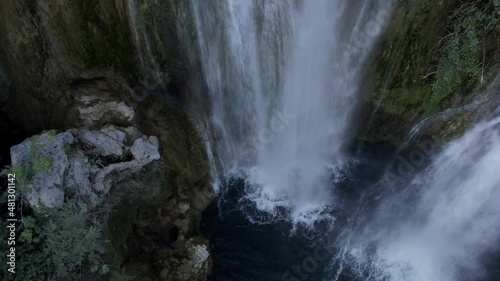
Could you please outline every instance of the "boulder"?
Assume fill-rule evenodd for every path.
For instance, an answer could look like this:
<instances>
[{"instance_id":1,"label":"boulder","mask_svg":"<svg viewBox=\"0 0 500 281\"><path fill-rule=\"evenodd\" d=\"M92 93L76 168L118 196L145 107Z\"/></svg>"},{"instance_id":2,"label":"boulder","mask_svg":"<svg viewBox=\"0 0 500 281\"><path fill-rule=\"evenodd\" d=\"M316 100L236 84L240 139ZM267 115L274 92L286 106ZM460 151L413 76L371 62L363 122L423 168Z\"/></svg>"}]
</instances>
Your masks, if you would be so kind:
<instances>
[{"instance_id":1,"label":"boulder","mask_svg":"<svg viewBox=\"0 0 500 281\"><path fill-rule=\"evenodd\" d=\"M208 275L210 271L211 265L210 255L209 253L208 246L204 243L192 238L186 242L186 246L187 256L175 270L176 280L188 281L193 280L202 280L203 277Z\"/></svg>"},{"instance_id":2,"label":"boulder","mask_svg":"<svg viewBox=\"0 0 500 281\"><path fill-rule=\"evenodd\" d=\"M135 111L125 103L117 98L109 96L107 97L99 93L99 95L83 95L77 98L79 104L78 108L79 117L84 127L93 127L98 124L103 123L109 123L111 122L119 124L128 124L135 118Z\"/></svg>"},{"instance_id":3,"label":"boulder","mask_svg":"<svg viewBox=\"0 0 500 281\"><path fill-rule=\"evenodd\" d=\"M203 153L192 153L195 134L183 134L180 142L168 137L174 132L186 132L168 127L159 134L150 126L141 127L150 134L159 135L163 146L160 155L160 141L154 136L147 136L132 125L101 125L94 123L95 127L69 130L65 132L46 132L28 139L19 145L12 148L12 161L20 171L29 171L30 178L21 174L23 191L36 213L42 210L41 206L58 208L71 199L78 198L79 203L84 203L89 210L105 210L99 215L105 228L102 249L103 259L110 255L117 259L128 276L132 276L139 280L163 280L168 281L205 280L211 266L208 242L200 236L199 228L202 212L214 197L213 189L206 182ZM37 157L45 160L34 163ZM186 163L184 155L191 156Z\"/></svg>"},{"instance_id":4,"label":"boulder","mask_svg":"<svg viewBox=\"0 0 500 281\"><path fill-rule=\"evenodd\" d=\"M161 157L158 151L159 143L158 138L152 136L148 138L140 138L136 140L130 150L135 159L141 162L146 162L148 163L154 160L158 160Z\"/></svg>"},{"instance_id":5,"label":"boulder","mask_svg":"<svg viewBox=\"0 0 500 281\"><path fill-rule=\"evenodd\" d=\"M29 138L22 143L11 148L11 154L12 166L22 173L16 177L19 177L21 186L26 190L28 201L34 206L39 206L40 203L48 207L58 207L62 206L64 199L64 192L60 189L63 185L64 175L69 163L65 148L75 140L69 132L58 134L52 131Z\"/></svg>"},{"instance_id":6,"label":"boulder","mask_svg":"<svg viewBox=\"0 0 500 281\"><path fill-rule=\"evenodd\" d=\"M93 191L91 180L91 171L89 161L87 157L80 151L76 151L70 159L66 172L64 179L64 189L69 192L76 194L81 198L85 198L91 205L95 205L97 201L97 195Z\"/></svg>"},{"instance_id":7,"label":"boulder","mask_svg":"<svg viewBox=\"0 0 500 281\"><path fill-rule=\"evenodd\" d=\"M124 128L108 126L98 130L73 130L57 134L53 131L46 132L28 139L22 143L11 148L12 165L22 174L17 176L30 204L35 207L42 205L48 207L61 207L64 201L65 195L76 195L91 206L95 206L109 191L113 183L119 181L124 177L137 173L146 165L160 158L158 140L154 137L145 137L134 127ZM127 145L127 137L140 135L133 143L132 148ZM127 154L132 153L132 159L126 159Z\"/></svg>"},{"instance_id":8,"label":"boulder","mask_svg":"<svg viewBox=\"0 0 500 281\"><path fill-rule=\"evenodd\" d=\"M85 131L80 135L80 139L85 146L89 149L90 153L105 156L119 156L123 155L124 151L124 142L126 138L126 133L122 131L118 130L113 126L112 126L101 129L100 131Z\"/></svg>"}]
</instances>

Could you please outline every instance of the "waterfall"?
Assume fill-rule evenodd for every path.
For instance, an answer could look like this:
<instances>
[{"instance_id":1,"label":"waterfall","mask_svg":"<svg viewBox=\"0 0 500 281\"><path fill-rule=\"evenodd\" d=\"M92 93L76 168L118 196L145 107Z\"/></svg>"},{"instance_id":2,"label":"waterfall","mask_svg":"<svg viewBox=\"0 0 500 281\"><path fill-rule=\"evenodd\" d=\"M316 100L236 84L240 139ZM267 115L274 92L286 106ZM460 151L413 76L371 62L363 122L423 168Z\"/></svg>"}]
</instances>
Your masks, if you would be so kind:
<instances>
[{"instance_id":1,"label":"waterfall","mask_svg":"<svg viewBox=\"0 0 500 281\"><path fill-rule=\"evenodd\" d=\"M279 210L286 209L289 217L295 222L309 222L321 219L326 207L334 202L334 193L331 188L332 173L341 168L344 162L343 148L350 136L353 113L362 92L364 66L377 37L389 20L393 1L370 0L366 1L317 0L313 1L285 1L271 0L239 1L233 0L199 1L192 0L191 5L197 32L197 45L210 101L210 126L204 127L210 140L209 152L215 159L214 176L221 174L228 178L235 175L246 178L246 199L254 203L258 210L277 216Z\"/></svg>"},{"instance_id":2,"label":"waterfall","mask_svg":"<svg viewBox=\"0 0 500 281\"><path fill-rule=\"evenodd\" d=\"M352 226L344 230L344 234L338 241L341 250L335 260L337 268L354 268L354 273L364 280L450 281L455 280L493 280L484 275L488 270L483 263L489 256L497 251L500 234L500 204L500 174L497 169L500 165L500 116L474 126L466 135L450 144L434 157L431 165L414 177L409 183L401 184L387 192L378 201L376 210L360 211L353 220ZM376 193L382 194L384 189L381 185ZM338 273L331 280L337 280ZM360 206L367 205L362 202Z\"/></svg>"}]
</instances>

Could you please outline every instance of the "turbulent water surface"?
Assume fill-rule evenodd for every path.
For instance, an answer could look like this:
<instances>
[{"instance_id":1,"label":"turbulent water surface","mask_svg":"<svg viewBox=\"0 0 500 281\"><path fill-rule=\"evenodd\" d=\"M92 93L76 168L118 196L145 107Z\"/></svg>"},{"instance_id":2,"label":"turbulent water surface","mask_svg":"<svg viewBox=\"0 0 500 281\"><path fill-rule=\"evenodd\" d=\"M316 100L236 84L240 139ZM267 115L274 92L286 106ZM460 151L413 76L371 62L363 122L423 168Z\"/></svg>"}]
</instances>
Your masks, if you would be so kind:
<instances>
[{"instance_id":1,"label":"turbulent water surface","mask_svg":"<svg viewBox=\"0 0 500 281\"><path fill-rule=\"evenodd\" d=\"M213 280L384 280L421 281L494 280L500 233L500 155L499 118L492 117L474 127L463 137L437 152L433 141L423 141L419 146L402 151L381 145L352 145L350 128L355 125L357 102L363 95L365 70L374 44L390 18L393 2L380 0L354 1L327 0L297 1L260 0L250 1L227 0L191 1L191 8L197 31L196 48L201 62L209 99L208 120L203 126L219 199L205 215L204 231L211 238L215 260Z\"/></svg>"},{"instance_id":2,"label":"turbulent water surface","mask_svg":"<svg viewBox=\"0 0 500 281\"><path fill-rule=\"evenodd\" d=\"M398 181L389 175L384 176L382 181L366 191L366 197L361 202L359 212L353 215L353 224L345 228L338 239L339 252L334 263L347 266L365 280L433 280L498 280L498 260L500 233L500 175L500 116L474 126L464 137L451 143L439 153L426 155L426 146L415 149L408 156L407 165L414 166L421 164L426 157L431 157L432 162L408 181ZM374 201L371 207L367 207Z\"/></svg>"}]
</instances>

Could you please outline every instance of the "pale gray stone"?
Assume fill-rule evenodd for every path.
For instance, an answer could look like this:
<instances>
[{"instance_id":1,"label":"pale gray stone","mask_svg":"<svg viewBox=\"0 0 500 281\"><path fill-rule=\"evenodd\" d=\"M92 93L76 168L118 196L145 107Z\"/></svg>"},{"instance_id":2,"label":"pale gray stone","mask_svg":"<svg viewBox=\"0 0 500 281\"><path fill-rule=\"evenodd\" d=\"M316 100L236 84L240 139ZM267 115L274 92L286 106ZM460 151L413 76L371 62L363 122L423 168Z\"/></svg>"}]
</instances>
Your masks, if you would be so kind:
<instances>
[{"instance_id":1,"label":"pale gray stone","mask_svg":"<svg viewBox=\"0 0 500 281\"><path fill-rule=\"evenodd\" d=\"M68 132L57 134L50 132L45 132L40 135L31 137L22 143L11 148L11 158L13 166L19 166L24 172L20 179L22 185L29 191L27 195L29 202L34 206L38 206L40 203L48 207L58 207L62 206L64 199L64 193L61 189L65 170L68 164L68 157L65 151L66 146L71 144L74 140L72 135Z\"/></svg>"},{"instance_id":2,"label":"pale gray stone","mask_svg":"<svg viewBox=\"0 0 500 281\"><path fill-rule=\"evenodd\" d=\"M126 133L111 126L110 127L104 128L99 131L85 131L80 135L80 139L87 148L90 153L97 154L103 156L119 156L123 155L124 151L124 142L126 138Z\"/></svg>"},{"instance_id":3,"label":"pale gray stone","mask_svg":"<svg viewBox=\"0 0 500 281\"><path fill-rule=\"evenodd\" d=\"M160 159L161 157L158 150L159 145L158 138L152 136L147 139L145 138L140 138L136 140L130 150L134 158L138 161L144 163L148 163L152 161Z\"/></svg>"},{"instance_id":4,"label":"pale gray stone","mask_svg":"<svg viewBox=\"0 0 500 281\"><path fill-rule=\"evenodd\" d=\"M129 123L135 118L135 111L124 102L108 97L103 97L103 95L90 95L82 95L77 97L77 101L81 104L78 108L79 116L82 121L84 126L88 127L92 127L105 121L110 122L114 121L124 123Z\"/></svg>"}]
</instances>

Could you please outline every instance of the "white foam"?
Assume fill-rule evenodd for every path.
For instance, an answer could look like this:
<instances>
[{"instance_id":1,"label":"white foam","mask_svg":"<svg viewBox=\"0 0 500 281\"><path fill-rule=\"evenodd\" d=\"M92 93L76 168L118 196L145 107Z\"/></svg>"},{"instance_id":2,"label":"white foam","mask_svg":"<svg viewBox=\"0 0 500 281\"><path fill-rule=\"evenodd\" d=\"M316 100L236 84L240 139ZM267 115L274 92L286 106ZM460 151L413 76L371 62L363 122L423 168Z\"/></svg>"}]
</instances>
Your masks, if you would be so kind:
<instances>
[{"instance_id":1,"label":"white foam","mask_svg":"<svg viewBox=\"0 0 500 281\"><path fill-rule=\"evenodd\" d=\"M415 177L410 185L400 187L404 191L379 202L380 206L374 217L369 217L369 222L361 227L346 230L347 234L342 241L343 251L337 258L357 269L360 274L369 272L370 276L367 280L444 281L467 280L479 280L484 272L482 261L483 255L491 251L498 251L500 238L500 136L499 131L500 117L490 121L479 124L460 139L450 144L434 161L432 165ZM411 197L410 201L403 200Z\"/></svg>"},{"instance_id":2,"label":"white foam","mask_svg":"<svg viewBox=\"0 0 500 281\"><path fill-rule=\"evenodd\" d=\"M286 208L293 222L303 222L321 219L326 207L334 203L327 165L338 165L344 159L343 147L349 139L350 125L360 92L365 62L384 23L380 13L388 17L389 9L380 4L388 1L376 0L363 1L325 0L303 1L297 3L290 1L255 1L219 0L215 1L192 1L193 9L198 31L198 42L210 99L211 127L209 131L221 166L215 173L226 173L234 163L246 162L250 168L239 166L248 175L246 199L254 201L259 210L275 215L278 208Z\"/></svg>"}]
</instances>

